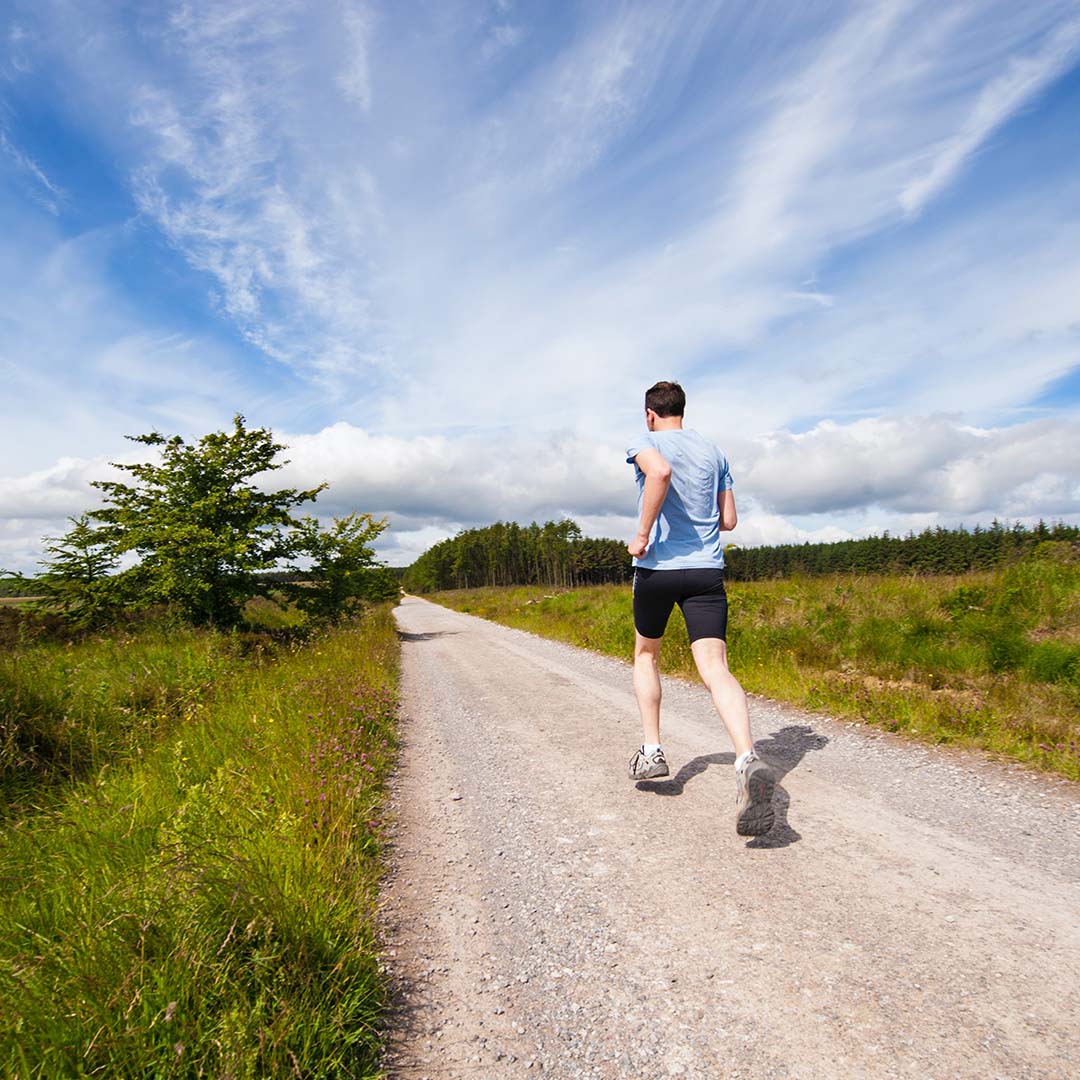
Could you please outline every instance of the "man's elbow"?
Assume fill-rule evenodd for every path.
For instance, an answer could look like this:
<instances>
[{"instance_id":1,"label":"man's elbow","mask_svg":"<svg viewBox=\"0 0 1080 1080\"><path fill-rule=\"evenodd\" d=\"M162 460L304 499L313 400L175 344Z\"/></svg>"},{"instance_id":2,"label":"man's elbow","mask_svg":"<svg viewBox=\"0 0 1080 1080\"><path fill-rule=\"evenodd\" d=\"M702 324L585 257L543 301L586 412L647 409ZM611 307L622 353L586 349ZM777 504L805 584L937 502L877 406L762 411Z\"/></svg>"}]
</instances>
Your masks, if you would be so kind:
<instances>
[{"instance_id":1,"label":"man's elbow","mask_svg":"<svg viewBox=\"0 0 1080 1080\"><path fill-rule=\"evenodd\" d=\"M730 531L736 528L738 521L737 515L734 512L729 515L724 515L721 522L721 531Z\"/></svg>"}]
</instances>

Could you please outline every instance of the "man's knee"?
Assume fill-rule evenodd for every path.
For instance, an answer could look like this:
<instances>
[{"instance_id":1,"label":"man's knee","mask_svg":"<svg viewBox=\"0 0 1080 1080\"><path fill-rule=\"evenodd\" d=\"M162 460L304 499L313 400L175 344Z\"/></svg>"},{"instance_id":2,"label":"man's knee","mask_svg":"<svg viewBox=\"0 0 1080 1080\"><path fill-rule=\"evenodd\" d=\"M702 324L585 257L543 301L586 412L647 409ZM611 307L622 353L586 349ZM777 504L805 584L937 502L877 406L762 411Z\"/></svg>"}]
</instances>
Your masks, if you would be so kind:
<instances>
[{"instance_id":1,"label":"man's knee","mask_svg":"<svg viewBox=\"0 0 1080 1080\"><path fill-rule=\"evenodd\" d=\"M658 660L662 638L647 638L639 633L635 633L635 648L634 652L635 660L640 659L651 659L654 663Z\"/></svg>"},{"instance_id":2,"label":"man's knee","mask_svg":"<svg viewBox=\"0 0 1080 1080\"><path fill-rule=\"evenodd\" d=\"M728 668L728 661L726 643L722 638L701 638L691 643L691 649L700 673L704 675L706 671L719 668L726 672Z\"/></svg>"}]
</instances>

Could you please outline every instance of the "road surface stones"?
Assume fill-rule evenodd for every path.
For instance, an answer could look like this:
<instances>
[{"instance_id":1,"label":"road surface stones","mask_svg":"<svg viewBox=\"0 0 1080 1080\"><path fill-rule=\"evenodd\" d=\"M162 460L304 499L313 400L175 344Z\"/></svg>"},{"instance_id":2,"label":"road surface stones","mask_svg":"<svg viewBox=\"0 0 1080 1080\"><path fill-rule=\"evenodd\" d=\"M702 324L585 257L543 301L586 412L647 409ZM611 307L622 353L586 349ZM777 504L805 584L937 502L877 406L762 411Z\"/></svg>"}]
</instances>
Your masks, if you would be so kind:
<instances>
[{"instance_id":1,"label":"road surface stones","mask_svg":"<svg viewBox=\"0 0 1080 1080\"><path fill-rule=\"evenodd\" d=\"M1080 1075L1080 844L1080 801L1076 786L969 754L928 747L756 698L750 702L759 755L776 771L775 824L766 836L742 839L733 830L734 758L702 687L665 679L664 741L673 776L635 783L626 778L626 753L640 737L627 665L408 598L397 612L403 645L403 752L392 795L396 823L382 910L383 957L396 992L387 1073L400 1078L716 1078L1073 1080Z\"/></svg>"}]
</instances>

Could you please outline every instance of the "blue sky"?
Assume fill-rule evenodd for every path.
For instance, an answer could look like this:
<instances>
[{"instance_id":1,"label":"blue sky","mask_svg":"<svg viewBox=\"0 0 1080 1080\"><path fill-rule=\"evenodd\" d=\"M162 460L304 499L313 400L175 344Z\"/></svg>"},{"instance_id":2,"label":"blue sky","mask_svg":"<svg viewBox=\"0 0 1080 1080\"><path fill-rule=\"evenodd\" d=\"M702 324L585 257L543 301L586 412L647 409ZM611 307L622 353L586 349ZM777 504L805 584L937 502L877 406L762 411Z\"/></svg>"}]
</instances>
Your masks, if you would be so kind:
<instances>
[{"instance_id":1,"label":"blue sky","mask_svg":"<svg viewBox=\"0 0 1080 1080\"><path fill-rule=\"evenodd\" d=\"M640 423L642 390L658 378L680 378L689 392L688 422L717 440L731 459L742 516L737 543L848 536L1002 518L1078 518L1080 506L1080 2L571 3L200 0L149 6L111 0L10 0L0 8L0 354L7 400L0 435L0 567L32 569L44 536L95 501L88 482L134 451L122 435L154 429L198 436L241 412L291 445L281 482L332 482L319 504L325 514L361 509L391 517L382 553L399 564L461 526L571 514L592 534L629 535L635 488L621 452Z\"/></svg>"}]
</instances>

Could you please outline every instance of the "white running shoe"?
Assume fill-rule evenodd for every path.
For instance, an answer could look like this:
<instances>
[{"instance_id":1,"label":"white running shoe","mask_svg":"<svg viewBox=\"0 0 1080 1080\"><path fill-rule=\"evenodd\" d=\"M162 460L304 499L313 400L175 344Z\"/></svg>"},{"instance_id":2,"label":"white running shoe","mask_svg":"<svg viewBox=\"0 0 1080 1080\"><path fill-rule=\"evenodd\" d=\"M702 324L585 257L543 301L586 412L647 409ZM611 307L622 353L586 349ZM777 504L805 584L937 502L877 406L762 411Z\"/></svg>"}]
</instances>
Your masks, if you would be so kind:
<instances>
[{"instance_id":1,"label":"white running shoe","mask_svg":"<svg viewBox=\"0 0 1080 1080\"><path fill-rule=\"evenodd\" d=\"M643 752L643 748L639 747L630 759L628 773L631 780L643 780L669 776L669 769L662 749L658 749L647 755Z\"/></svg>"},{"instance_id":2,"label":"white running shoe","mask_svg":"<svg viewBox=\"0 0 1080 1080\"><path fill-rule=\"evenodd\" d=\"M737 791L737 806L736 831L741 836L758 836L766 834L773 826L775 817L772 802L776 781L775 772L752 752L736 771Z\"/></svg>"}]
</instances>

